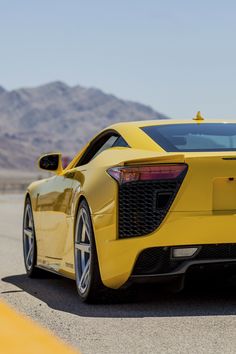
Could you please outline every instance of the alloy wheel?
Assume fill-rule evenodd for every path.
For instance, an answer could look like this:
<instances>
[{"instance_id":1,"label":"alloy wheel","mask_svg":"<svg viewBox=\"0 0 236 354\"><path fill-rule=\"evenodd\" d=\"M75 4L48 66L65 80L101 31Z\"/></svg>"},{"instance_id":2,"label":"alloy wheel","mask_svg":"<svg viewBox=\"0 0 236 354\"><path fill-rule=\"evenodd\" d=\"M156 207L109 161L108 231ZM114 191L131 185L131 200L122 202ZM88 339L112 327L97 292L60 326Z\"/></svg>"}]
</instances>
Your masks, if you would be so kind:
<instances>
[{"instance_id":1,"label":"alloy wheel","mask_svg":"<svg viewBox=\"0 0 236 354\"><path fill-rule=\"evenodd\" d=\"M34 228L32 210L30 204L28 203L25 208L24 218L23 227L23 244L24 254L25 264L28 271L32 269L34 258L34 250L35 246L34 237Z\"/></svg>"},{"instance_id":2,"label":"alloy wheel","mask_svg":"<svg viewBox=\"0 0 236 354\"><path fill-rule=\"evenodd\" d=\"M82 295L85 293L89 286L91 279L91 243L92 231L90 221L86 209L82 207L79 211L77 221L75 237L75 256L76 278L77 286L79 291Z\"/></svg>"}]
</instances>

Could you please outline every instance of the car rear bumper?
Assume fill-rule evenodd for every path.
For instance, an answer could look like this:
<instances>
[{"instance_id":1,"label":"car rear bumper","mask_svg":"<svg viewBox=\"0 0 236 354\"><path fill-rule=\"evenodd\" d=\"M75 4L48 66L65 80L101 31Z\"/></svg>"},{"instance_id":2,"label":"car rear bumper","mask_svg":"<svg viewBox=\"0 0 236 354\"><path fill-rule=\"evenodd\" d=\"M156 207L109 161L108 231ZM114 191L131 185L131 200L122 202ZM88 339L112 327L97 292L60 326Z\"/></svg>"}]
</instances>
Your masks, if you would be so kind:
<instances>
[{"instance_id":1,"label":"car rear bumper","mask_svg":"<svg viewBox=\"0 0 236 354\"><path fill-rule=\"evenodd\" d=\"M182 245L171 247L156 247L143 250L139 255L135 263L132 273L132 275L168 274L171 273L185 273L187 269L191 266L199 264L230 262L236 261L236 243L228 243L226 244L195 245L182 246ZM179 257L175 257L174 252L177 250L182 251L191 250L195 250L192 255Z\"/></svg>"},{"instance_id":2,"label":"car rear bumper","mask_svg":"<svg viewBox=\"0 0 236 354\"><path fill-rule=\"evenodd\" d=\"M171 268L167 266L166 270L151 272L145 274L134 272L137 260L142 252L151 248L166 248L196 245L201 246L211 245L234 244L236 240L235 237L236 213L232 212L221 212L214 213L210 212L170 212L165 219L160 227L152 233L143 237L136 237L124 239L117 239L117 233L116 222L111 214L101 215L101 214L94 219L94 224L99 263L102 281L107 286L113 288L118 288L127 283L128 279L137 279L142 277L146 279L158 278L186 273L189 268L195 265L213 263L226 264L236 262L236 250L233 256L221 254L213 256L209 259L189 259L175 267Z\"/></svg>"},{"instance_id":3,"label":"car rear bumper","mask_svg":"<svg viewBox=\"0 0 236 354\"><path fill-rule=\"evenodd\" d=\"M198 284L207 282L208 285L210 280L212 282L209 284L217 284L221 281L226 279L233 275L236 276L236 259L223 259L217 260L194 261L187 262L176 270L169 273L157 274L136 275L132 275L124 286L129 286L133 284L139 283L140 284L155 283L168 285L168 289L169 288L175 291L180 291L184 288L186 279L192 283L192 284L197 282Z\"/></svg>"},{"instance_id":4,"label":"car rear bumper","mask_svg":"<svg viewBox=\"0 0 236 354\"><path fill-rule=\"evenodd\" d=\"M214 244L210 245L196 245L197 251L195 251L194 255L187 258L173 258L173 251L177 247L152 248L144 250L139 256L133 269L129 282L165 282L171 279L184 277L189 270L193 270L198 271L205 275L208 271L218 276L219 272L234 271L236 274L236 244ZM183 248L179 245L177 249L192 249L188 247ZM179 283L183 286L183 282ZM195 248L195 245L190 246Z\"/></svg>"},{"instance_id":5,"label":"car rear bumper","mask_svg":"<svg viewBox=\"0 0 236 354\"><path fill-rule=\"evenodd\" d=\"M170 278L171 280L171 277L176 276L184 275L192 268L194 268L196 272L197 271L203 271L214 272L214 270L223 270L225 271L230 270L235 270L236 273L236 259L223 259L219 260L215 260L193 261L186 261L184 265L180 266L179 268L174 271L168 273L154 274L132 274L130 278L131 281L137 282L141 281L142 282L149 282L158 281L165 278Z\"/></svg>"}]
</instances>

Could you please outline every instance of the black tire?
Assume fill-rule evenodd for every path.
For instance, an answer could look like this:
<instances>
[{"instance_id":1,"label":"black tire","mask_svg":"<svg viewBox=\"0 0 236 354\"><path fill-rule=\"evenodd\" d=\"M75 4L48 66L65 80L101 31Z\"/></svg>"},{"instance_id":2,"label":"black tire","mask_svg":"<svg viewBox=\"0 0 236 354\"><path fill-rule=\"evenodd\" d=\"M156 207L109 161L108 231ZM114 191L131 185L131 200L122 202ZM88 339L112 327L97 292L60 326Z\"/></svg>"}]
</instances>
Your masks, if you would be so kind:
<instances>
[{"instance_id":1,"label":"black tire","mask_svg":"<svg viewBox=\"0 0 236 354\"><path fill-rule=\"evenodd\" d=\"M74 249L75 251L75 268L76 284L78 293L82 301L89 303L100 302L104 300L108 294L110 289L106 288L102 283L99 269L97 253L96 246L90 212L89 207L86 201L83 199L79 206L76 220ZM82 267L81 254L81 248L77 249L82 245L88 245L88 239L90 242L90 251L89 256L87 256L87 261L89 262L88 281L82 292L81 282L80 284L83 275L81 271ZM81 219L83 212L87 217L87 228L90 233L89 238L87 234L87 244L81 239L82 231L81 226L84 227L84 225L81 225ZM88 257L91 259L88 261Z\"/></svg>"},{"instance_id":2,"label":"black tire","mask_svg":"<svg viewBox=\"0 0 236 354\"><path fill-rule=\"evenodd\" d=\"M29 196L27 196L25 202L23 218L23 253L24 261L26 272L28 277L33 278L37 278L42 277L42 276L45 272L42 270L36 267L37 263L37 247L35 231L33 215L31 202ZM30 247L32 247L31 253L29 258ZM29 216L31 219L31 221L29 221ZM30 234L31 232L31 236L29 236Z\"/></svg>"}]
</instances>

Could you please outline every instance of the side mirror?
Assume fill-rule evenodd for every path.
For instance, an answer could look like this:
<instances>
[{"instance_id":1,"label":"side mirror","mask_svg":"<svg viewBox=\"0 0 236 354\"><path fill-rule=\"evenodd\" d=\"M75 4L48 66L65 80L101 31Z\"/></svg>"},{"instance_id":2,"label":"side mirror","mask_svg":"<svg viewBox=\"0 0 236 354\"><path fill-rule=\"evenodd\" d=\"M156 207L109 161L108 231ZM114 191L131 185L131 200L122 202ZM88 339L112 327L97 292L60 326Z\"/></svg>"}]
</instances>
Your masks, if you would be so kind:
<instances>
[{"instance_id":1,"label":"side mirror","mask_svg":"<svg viewBox=\"0 0 236 354\"><path fill-rule=\"evenodd\" d=\"M62 158L60 153L53 153L44 155L39 159L38 164L40 169L49 171L59 174L63 171L62 162Z\"/></svg>"}]
</instances>

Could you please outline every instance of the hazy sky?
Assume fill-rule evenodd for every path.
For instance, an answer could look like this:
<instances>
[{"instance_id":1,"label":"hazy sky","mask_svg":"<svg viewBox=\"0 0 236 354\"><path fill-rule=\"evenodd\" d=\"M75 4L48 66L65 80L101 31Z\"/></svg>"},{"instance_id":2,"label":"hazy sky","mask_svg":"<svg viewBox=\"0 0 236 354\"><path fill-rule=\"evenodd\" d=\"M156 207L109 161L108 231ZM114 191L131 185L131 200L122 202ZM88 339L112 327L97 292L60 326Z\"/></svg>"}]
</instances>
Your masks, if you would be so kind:
<instances>
[{"instance_id":1,"label":"hazy sky","mask_svg":"<svg viewBox=\"0 0 236 354\"><path fill-rule=\"evenodd\" d=\"M149 104L158 110L175 118L191 118L199 108L206 117L236 118L236 1L183 0L34 0L0 0L0 84L8 89L26 86L33 86L55 80L61 80L73 85L93 86L123 98L134 100Z\"/></svg>"}]
</instances>

